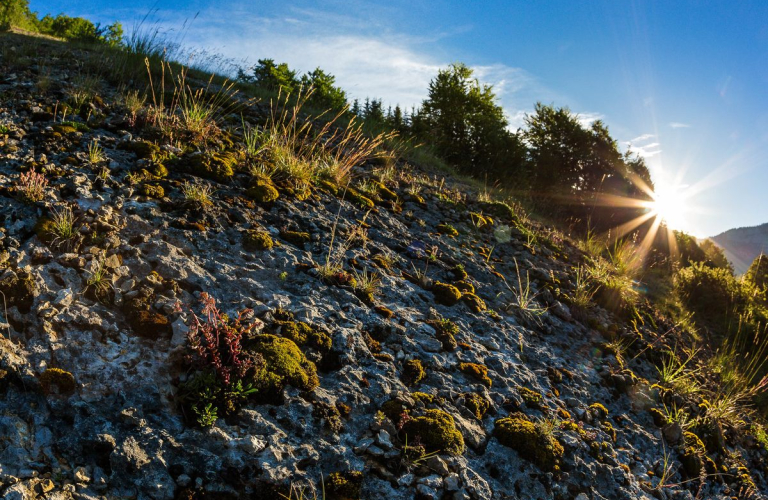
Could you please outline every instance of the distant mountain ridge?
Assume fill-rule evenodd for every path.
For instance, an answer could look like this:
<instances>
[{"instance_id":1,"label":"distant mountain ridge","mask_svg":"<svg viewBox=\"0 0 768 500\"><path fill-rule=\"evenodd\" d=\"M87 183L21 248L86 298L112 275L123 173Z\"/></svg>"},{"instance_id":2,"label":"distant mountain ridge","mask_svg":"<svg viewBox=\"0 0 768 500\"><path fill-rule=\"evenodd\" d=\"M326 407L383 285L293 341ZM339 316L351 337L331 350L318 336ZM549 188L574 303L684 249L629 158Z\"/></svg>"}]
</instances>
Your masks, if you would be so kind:
<instances>
[{"instance_id":1,"label":"distant mountain ridge","mask_svg":"<svg viewBox=\"0 0 768 500\"><path fill-rule=\"evenodd\" d=\"M733 265L736 274L742 274L746 272L752 261L762 253L768 253L768 223L760 225L751 227L744 227L731 229L711 238L716 244L722 248L726 256Z\"/></svg>"}]
</instances>

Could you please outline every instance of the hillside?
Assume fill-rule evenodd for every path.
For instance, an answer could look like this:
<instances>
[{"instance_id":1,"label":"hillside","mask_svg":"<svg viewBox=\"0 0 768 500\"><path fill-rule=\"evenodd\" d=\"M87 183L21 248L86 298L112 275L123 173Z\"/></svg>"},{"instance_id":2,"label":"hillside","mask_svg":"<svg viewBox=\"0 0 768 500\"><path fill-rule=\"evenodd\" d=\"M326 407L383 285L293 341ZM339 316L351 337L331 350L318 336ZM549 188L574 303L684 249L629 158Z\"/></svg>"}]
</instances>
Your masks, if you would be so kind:
<instances>
[{"instance_id":1,"label":"hillside","mask_svg":"<svg viewBox=\"0 0 768 500\"><path fill-rule=\"evenodd\" d=\"M0 494L9 499L164 499L305 498L370 499L694 499L765 498L767 439L754 414L721 395L720 374L692 361L683 350L697 338L653 303L646 283L553 228L536 222L510 200L496 200L466 181L381 152L386 146L299 115L297 128L274 107L190 76L180 85L156 66L150 85L120 80L113 52L26 36L0 34L0 149L0 290L3 300L0 358ZM200 96L214 94L219 105L212 111ZM291 134L310 127L318 136ZM167 99L155 99L163 82ZM324 155L301 156L318 148Z\"/></svg>"},{"instance_id":2,"label":"hillside","mask_svg":"<svg viewBox=\"0 0 768 500\"><path fill-rule=\"evenodd\" d=\"M731 229L711 238L716 243L722 248L726 256L734 267L734 271L738 274L744 274L755 259L762 254L768 253L768 223L757 226L737 228Z\"/></svg>"}]
</instances>

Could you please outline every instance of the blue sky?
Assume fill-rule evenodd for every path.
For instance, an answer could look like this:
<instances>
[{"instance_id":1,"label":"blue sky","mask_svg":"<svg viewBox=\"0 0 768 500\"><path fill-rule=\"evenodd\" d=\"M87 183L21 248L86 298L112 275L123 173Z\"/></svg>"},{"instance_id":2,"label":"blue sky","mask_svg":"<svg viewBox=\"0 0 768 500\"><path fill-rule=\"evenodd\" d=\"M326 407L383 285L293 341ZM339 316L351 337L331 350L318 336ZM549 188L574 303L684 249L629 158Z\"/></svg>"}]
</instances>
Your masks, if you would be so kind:
<instances>
[{"instance_id":1,"label":"blue sky","mask_svg":"<svg viewBox=\"0 0 768 500\"><path fill-rule=\"evenodd\" d=\"M612 0L531 2L527 1L402 0L376 1L346 0L281 1L134 0L129 8L118 0L30 0L30 7L42 14L63 12L107 23L119 18L128 31L151 10L150 22L167 27L189 47L205 47L238 61L270 57L305 72L319 66L337 76L337 82L354 97L373 96L408 107L424 99L428 83L440 67L459 60L473 67L482 81L493 83L511 122L519 126L536 101L569 107L586 122L600 117L620 144L645 155L656 183L677 184L689 207L682 228L698 236L710 236L732 227L751 226L768 221L768 1L636 1ZM187 20L187 30L178 29Z\"/></svg>"}]
</instances>

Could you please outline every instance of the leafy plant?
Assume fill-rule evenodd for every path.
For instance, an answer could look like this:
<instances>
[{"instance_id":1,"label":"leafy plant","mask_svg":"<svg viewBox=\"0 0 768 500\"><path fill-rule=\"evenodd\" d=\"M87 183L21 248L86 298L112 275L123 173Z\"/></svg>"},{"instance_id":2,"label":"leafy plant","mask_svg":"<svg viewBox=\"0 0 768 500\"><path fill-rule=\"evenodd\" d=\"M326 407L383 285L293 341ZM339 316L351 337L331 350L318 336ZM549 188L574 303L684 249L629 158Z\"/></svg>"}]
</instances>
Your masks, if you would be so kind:
<instances>
[{"instance_id":1,"label":"leafy plant","mask_svg":"<svg viewBox=\"0 0 768 500\"><path fill-rule=\"evenodd\" d=\"M37 173L34 166L26 172L21 173L16 188L21 197L26 201L32 203L40 201L44 198L45 190L48 184L48 181L42 173Z\"/></svg>"}]
</instances>

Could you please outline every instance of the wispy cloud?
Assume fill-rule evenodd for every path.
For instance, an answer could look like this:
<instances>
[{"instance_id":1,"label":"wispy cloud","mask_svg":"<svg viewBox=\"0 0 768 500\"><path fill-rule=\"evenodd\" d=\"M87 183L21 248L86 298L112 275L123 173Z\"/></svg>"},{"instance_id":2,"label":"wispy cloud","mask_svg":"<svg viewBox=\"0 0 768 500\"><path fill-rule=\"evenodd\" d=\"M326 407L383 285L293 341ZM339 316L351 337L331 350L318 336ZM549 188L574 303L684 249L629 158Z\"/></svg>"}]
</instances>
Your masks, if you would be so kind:
<instances>
[{"instance_id":1,"label":"wispy cloud","mask_svg":"<svg viewBox=\"0 0 768 500\"><path fill-rule=\"evenodd\" d=\"M352 10L345 14L314 9L285 8L285 12L255 15L251 7L243 5L234 9L225 16L215 10L201 12L185 31L184 44L214 51L243 64L253 64L260 58L271 58L301 72L307 72L319 67L334 75L339 86L346 90L350 98L381 98L385 106L398 104L406 109L419 105L427 96L429 83L439 70L449 65L440 47L440 41L471 28L463 26L440 32L406 35L392 28L397 23L387 21L389 14L385 11L375 13ZM509 119L511 129L522 127L526 113L531 112L536 101L566 103L567 99L541 84L534 75L521 68L498 64L472 66L478 79L494 86L494 90ZM169 27L179 26L184 20L164 11L162 25ZM580 115L582 123L588 125L603 116L596 113L584 113Z\"/></svg>"},{"instance_id":2,"label":"wispy cloud","mask_svg":"<svg viewBox=\"0 0 768 500\"><path fill-rule=\"evenodd\" d=\"M674 129L689 128L692 126L690 125L685 123L677 122L671 122L670 121L669 126Z\"/></svg>"},{"instance_id":3,"label":"wispy cloud","mask_svg":"<svg viewBox=\"0 0 768 500\"><path fill-rule=\"evenodd\" d=\"M593 113L588 112L586 113L579 113L576 118L583 127L589 127L595 122L599 120L603 120L605 115L598 113Z\"/></svg>"},{"instance_id":4,"label":"wispy cloud","mask_svg":"<svg viewBox=\"0 0 768 500\"><path fill-rule=\"evenodd\" d=\"M656 135L647 133L639 136L629 141L625 141L624 144L628 149L646 159L656 156L662 152L660 142L653 140L656 139Z\"/></svg>"}]
</instances>

